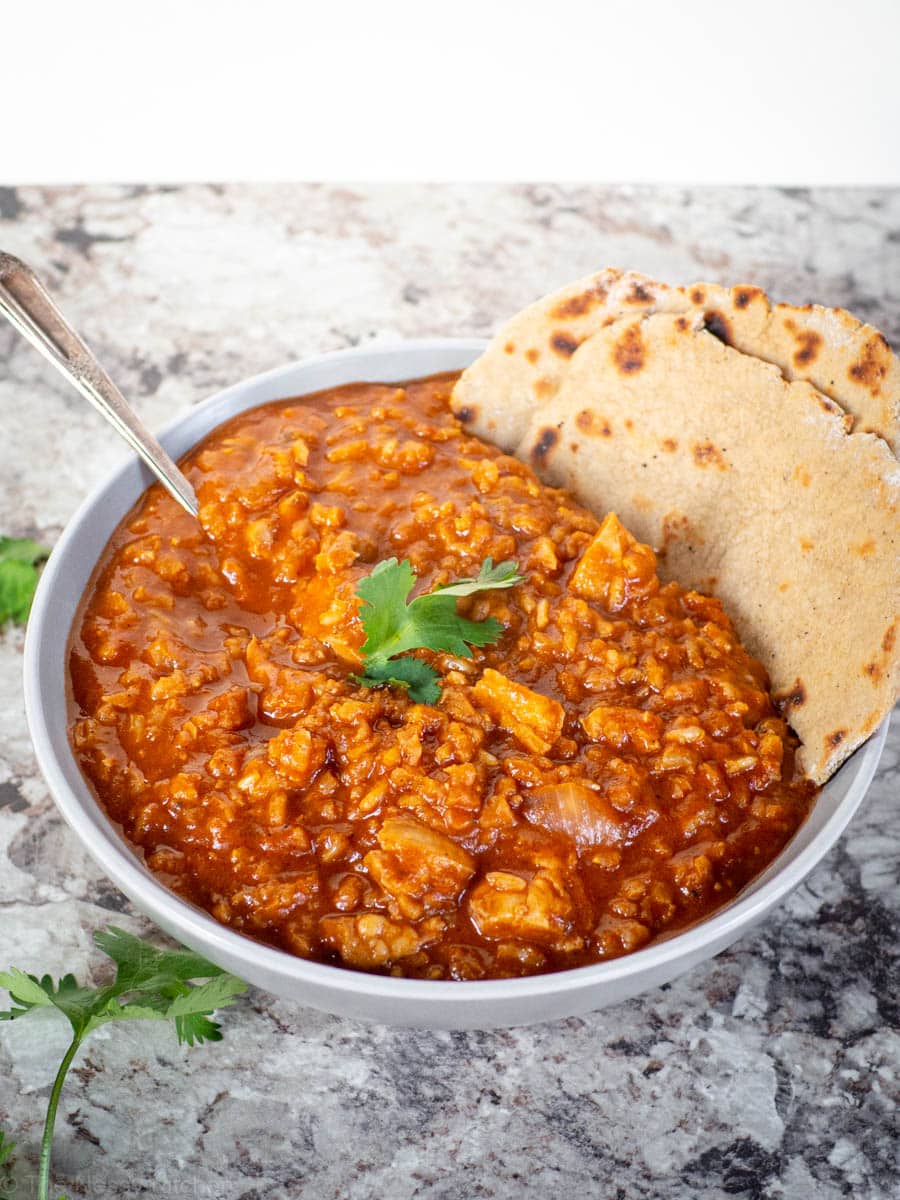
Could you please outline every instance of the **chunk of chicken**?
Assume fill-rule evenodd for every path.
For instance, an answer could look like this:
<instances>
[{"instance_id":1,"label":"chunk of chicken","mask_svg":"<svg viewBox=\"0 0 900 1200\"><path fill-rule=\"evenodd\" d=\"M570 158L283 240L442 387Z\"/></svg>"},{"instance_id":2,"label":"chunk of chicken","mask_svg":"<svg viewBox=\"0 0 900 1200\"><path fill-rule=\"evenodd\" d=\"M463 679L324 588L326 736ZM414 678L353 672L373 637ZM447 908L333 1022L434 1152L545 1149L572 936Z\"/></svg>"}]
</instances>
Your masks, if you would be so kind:
<instances>
[{"instance_id":1,"label":"chunk of chicken","mask_svg":"<svg viewBox=\"0 0 900 1200\"><path fill-rule=\"evenodd\" d=\"M571 590L582 597L599 602L610 612L617 612L631 600L649 597L658 591L659 583L656 573L656 556L651 548L637 541L621 523L615 513L610 512L605 518L596 534L585 550L572 575L569 584Z\"/></svg>"},{"instance_id":2,"label":"chunk of chicken","mask_svg":"<svg viewBox=\"0 0 900 1200\"><path fill-rule=\"evenodd\" d=\"M323 566L311 579L304 579L295 589L295 605L291 611L291 618L306 636L315 638L327 645L336 656L350 667L358 668L362 661L359 648L363 638L361 627L357 619L359 601L355 594L354 580L342 574L328 573Z\"/></svg>"},{"instance_id":3,"label":"chunk of chicken","mask_svg":"<svg viewBox=\"0 0 900 1200\"><path fill-rule=\"evenodd\" d=\"M617 706L598 705L581 718L581 724L591 741L605 742L620 750L630 746L641 753L650 753L659 750L663 731L663 721L657 714L639 709Z\"/></svg>"},{"instance_id":4,"label":"chunk of chicken","mask_svg":"<svg viewBox=\"0 0 900 1200\"><path fill-rule=\"evenodd\" d=\"M416 920L424 914L455 907L462 892L475 871L475 864L471 855L448 837L411 816L401 815L389 817L384 821L377 835L380 849L369 852L363 862L371 877L394 898L401 914Z\"/></svg>"},{"instance_id":5,"label":"chunk of chicken","mask_svg":"<svg viewBox=\"0 0 900 1200\"><path fill-rule=\"evenodd\" d=\"M500 870L490 872L473 887L469 899L469 911L482 936L496 939L515 938L538 941L558 949L572 949L571 923L574 913L574 903L557 872L539 868L534 874L526 875Z\"/></svg>"},{"instance_id":6,"label":"chunk of chicken","mask_svg":"<svg viewBox=\"0 0 900 1200\"><path fill-rule=\"evenodd\" d=\"M292 787L299 788L305 786L321 768L325 762L327 747L323 740L302 727L297 727L292 729L285 729L269 740L266 750L268 760L275 768L281 778Z\"/></svg>"},{"instance_id":7,"label":"chunk of chicken","mask_svg":"<svg viewBox=\"0 0 900 1200\"><path fill-rule=\"evenodd\" d=\"M408 957L439 937L443 931L443 923L440 918L432 918L418 926L406 921L393 920L381 913L365 913L358 915L334 915L324 917L320 924L325 943L335 950L346 964L363 969L373 969Z\"/></svg>"},{"instance_id":8,"label":"chunk of chicken","mask_svg":"<svg viewBox=\"0 0 900 1200\"><path fill-rule=\"evenodd\" d=\"M485 668L481 678L473 687L473 696L500 727L508 731L527 749L534 753L546 754L561 735L564 719L564 710L559 703L517 682L490 668Z\"/></svg>"}]
</instances>

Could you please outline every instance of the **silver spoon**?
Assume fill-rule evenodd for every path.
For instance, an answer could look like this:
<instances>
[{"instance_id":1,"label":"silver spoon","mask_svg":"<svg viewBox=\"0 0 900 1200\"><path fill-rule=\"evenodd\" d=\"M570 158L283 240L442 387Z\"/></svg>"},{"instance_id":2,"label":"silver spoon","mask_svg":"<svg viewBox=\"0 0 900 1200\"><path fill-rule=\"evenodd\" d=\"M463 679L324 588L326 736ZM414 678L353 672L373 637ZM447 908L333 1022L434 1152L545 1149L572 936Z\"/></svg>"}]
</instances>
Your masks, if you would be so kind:
<instances>
[{"instance_id":1,"label":"silver spoon","mask_svg":"<svg viewBox=\"0 0 900 1200\"><path fill-rule=\"evenodd\" d=\"M198 503L193 487L166 452L137 416L86 345L67 322L34 272L16 257L0 251L0 312L88 400L100 411L150 468L165 487L192 517L198 517Z\"/></svg>"}]
</instances>

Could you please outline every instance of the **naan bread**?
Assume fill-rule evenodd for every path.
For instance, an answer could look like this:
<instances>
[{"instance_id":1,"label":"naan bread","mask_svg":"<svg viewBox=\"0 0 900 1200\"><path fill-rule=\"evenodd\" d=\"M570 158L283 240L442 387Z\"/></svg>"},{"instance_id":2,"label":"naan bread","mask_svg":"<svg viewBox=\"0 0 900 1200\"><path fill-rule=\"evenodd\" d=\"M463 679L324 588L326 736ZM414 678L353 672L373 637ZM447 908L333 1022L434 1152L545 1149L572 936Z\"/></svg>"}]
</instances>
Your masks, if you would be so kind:
<instances>
[{"instance_id":1,"label":"naan bread","mask_svg":"<svg viewBox=\"0 0 900 1200\"><path fill-rule=\"evenodd\" d=\"M898 625L900 606L900 466L884 440L870 432L854 431L852 418L808 382L786 380L779 368L728 346L702 326L702 315L660 314L620 319L596 332L573 353L555 396L536 413L518 451L547 481L570 488L597 513L615 510L626 526L660 553L660 575L721 598L746 646L767 666L775 696L802 741L799 764L814 781L823 782L892 709L900 680ZM504 414L509 397L497 390L491 398L491 411Z\"/></svg>"},{"instance_id":2,"label":"naan bread","mask_svg":"<svg viewBox=\"0 0 900 1200\"><path fill-rule=\"evenodd\" d=\"M675 289L637 273L608 268L543 298L513 317L497 334L484 354L464 372L453 391L453 411L478 435L511 451L519 444L534 414L558 393L576 348L586 339L620 317L660 311L700 315L710 331L730 346L778 366L786 379L807 379L854 418L856 428L881 435L896 453L900 444L900 362L881 333L842 310L813 306L772 305L763 290L747 285L729 288L703 283Z\"/></svg>"},{"instance_id":3,"label":"naan bread","mask_svg":"<svg viewBox=\"0 0 900 1200\"><path fill-rule=\"evenodd\" d=\"M688 312L702 313L706 327L723 341L741 351L778 366L786 380L808 380L823 394L838 403L854 419L854 431L875 433L887 441L896 455L900 446L900 361L881 332L845 311L811 304L801 307L771 303L763 290L747 285L731 288L702 283L676 289Z\"/></svg>"},{"instance_id":4,"label":"naan bread","mask_svg":"<svg viewBox=\"0 0 900 1200\"><path fill-rule=\"evenodd\" d=\"M508 451L514 450L525 434L533 414L556 394L575 350L586 339L609 322L631 312L655 311L671 300L679 302L672 289L639 273L609 268L544 297L511 318L494 337L486 351L463 374L455 386L451 402L454 412L474 433Z\"/></svg>"}]
</instances>

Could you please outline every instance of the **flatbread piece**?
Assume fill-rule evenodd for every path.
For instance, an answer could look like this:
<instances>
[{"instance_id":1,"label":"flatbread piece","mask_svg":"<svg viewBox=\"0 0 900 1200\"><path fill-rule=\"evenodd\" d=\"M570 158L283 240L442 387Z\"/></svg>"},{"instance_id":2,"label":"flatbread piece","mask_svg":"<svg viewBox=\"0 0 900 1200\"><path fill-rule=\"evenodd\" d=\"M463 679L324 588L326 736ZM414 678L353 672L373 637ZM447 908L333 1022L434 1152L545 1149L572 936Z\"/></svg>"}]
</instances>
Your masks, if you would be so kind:
<instances>
[{"instance_id":1,"label":"flatbread piece","mask_svg":"<svg viewBox=\"0 0 900 1200\"><path fill-rule=\"evenodd\" d=\"M485 353L465 371L455 387L452 404L457 414L476 434L511 451L519 444L534 414L554 397L565 378L574 353L584 340L623 316L657 312L675 312L701 316L707 328L729 345L778 366L786 379L807 379L852 416L856 428L881 435L896 453L900 444L900 361L880 332L841 309L773 304L762 290L749 284L730 288L704 282L675 289L636 272L607 268L544 297L511 318L495 336Z\"/></svg>"},{"instance_id":2,"label":"flatbread piece","mask_svg":"<svg viewBox=\"0 0 900 1200\"><path fill-rule=\"evenodd\" d=\"M820 783L875 729L894 703L900 681L898 627L900 608L900 466L882 438L854 428L853 418L808 382L785 380L781 369L727 345L705 328L703 315L695 311L691 317L674 313L622 318L599 329L572 352L553 398L544 401L517 450L547 481L570 488L597 513L615 510L628 528L660 553L660 575L721 597L743 641L768 669L775 697L802 741L799 766ZM505 413L511 397L497 390L481 416Z\"/></svg>"}]
</instances>

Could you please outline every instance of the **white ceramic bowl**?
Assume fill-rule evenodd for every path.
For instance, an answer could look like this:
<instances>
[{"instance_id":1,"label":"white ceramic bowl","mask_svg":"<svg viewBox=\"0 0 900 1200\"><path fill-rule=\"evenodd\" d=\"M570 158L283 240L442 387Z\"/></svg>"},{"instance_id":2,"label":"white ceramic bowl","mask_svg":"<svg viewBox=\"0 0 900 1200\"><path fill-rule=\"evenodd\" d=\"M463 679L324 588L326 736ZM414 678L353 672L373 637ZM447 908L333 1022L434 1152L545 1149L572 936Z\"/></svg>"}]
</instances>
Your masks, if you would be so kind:
<instances>
[{"instance_id":1,"label":"white ceramic bowl","mask_svg":"<svg viewBox=\"0 0 900 1200\"><path fill-rule=\"evenodd\" d=\"M239 935L164 887L124 841L99 806L75 762L67 738L66 687L66 644L75 611L96 562L117 523L151 481L148 471L135 459L122 467L90 496L71 520L43 572L28 627L25 654L25 696L28 721L38 761L60 811L105 872L138 907L174 937L247 981L280 995L335 1014L393 1024L452 1029L500 1027L566 1017L609 1005L661 984L721 951L757 922L819 862L852 817L873 777L885 740L887 721L822 790L810 817L778 859L726 908L694 927L620 959L566 971L519 979L477 982L418 981L371 975L303 960ZM226 389L170 424L160 439L175 459L183 455L210 430L235 414L262 403L356 381L396 382L464 368L484 349L478 340L427 339L342 351L279 368Z\"/></svg>"}]
</instances>

